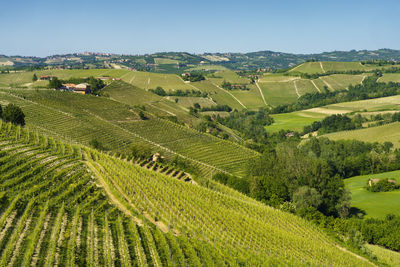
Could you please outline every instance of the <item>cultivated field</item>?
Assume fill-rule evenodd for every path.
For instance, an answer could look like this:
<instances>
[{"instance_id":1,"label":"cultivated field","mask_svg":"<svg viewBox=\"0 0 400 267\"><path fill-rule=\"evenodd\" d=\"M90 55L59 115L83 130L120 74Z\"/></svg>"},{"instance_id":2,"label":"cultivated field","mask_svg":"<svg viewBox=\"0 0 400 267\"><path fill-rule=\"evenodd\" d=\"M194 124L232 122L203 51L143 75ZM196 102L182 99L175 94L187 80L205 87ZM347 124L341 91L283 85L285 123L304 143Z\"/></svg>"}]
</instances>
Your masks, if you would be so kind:
<instances>
[{"instance_id":1,"label":"cultivated field","mask_svg":"<svg viewBox=\"0 0 400 267\"><path fill-rule=\"evenodd\" d=\"M400 171L395 171L378 174L375 174L360 176L349 178L344 180L346 188L350 190L352 199L351 200L351 205L360 209L364 210L366 213L366 217L384 218L388 214L393 214L400 215L400 190L393 191L389 192L370 192L364 188L370 178L388 178L395 179L400 183Z\"/></svg>"},{"instance_id":2,"label":"cultivated field","mask_svg":"<svg viewBox=\"0 0 400 267\"><path fill-rule=\"evenodd\" d=\"M204 175L210 175L214 172L225 171L241 176L244 174L246 166L248 160L259 155L253 151L231 142L222 140L213 136L196 131L149 115L149 120L141 121L138 115L139 110L131 106L105 98L50 90L12 90L0 90L2 104L14 103L20 106L26 115L27 124L36 127L41 130L74 142L88 144L91 140L96 139L104 145L106 149L123 152L128 152L131 145L137 143L145 144L171 158L175 155L179 155L191 161L200 171Z\"/></svg>"},{"instance_id":3,"label":"cultivated field","mask_svg":"<svg viewBox=\"0 0 400 267\"><path fill-rule=\"evenodd\" d=\"M323 136L333 140L351 140L351 139L368 142L378 142L382 143L387 141L393 143L396 148L400 147L400 122L392 123L380 126L361 129L350 131L346 131L327 134Z\"/></svg>"},{"instance_id":4,"label":"cultivated field","mask_svg":"<svg viewBox=\"0 0 400 267\"><path fill-rule=\"evenodd\" d=\"M0 168L2 172L2 180L0 184L2 191L0 208L1 212L0 259L2 266L51 266L55 265L74 266L244 266L293 264L297 265L370 266L369 262L341 249L325 234L311 223L293 215L273 209L221 185L211 182L210 189L182 181L117 158L77 145L64 144L58 140L0 122Z\"/></svg>"}]
</instances>

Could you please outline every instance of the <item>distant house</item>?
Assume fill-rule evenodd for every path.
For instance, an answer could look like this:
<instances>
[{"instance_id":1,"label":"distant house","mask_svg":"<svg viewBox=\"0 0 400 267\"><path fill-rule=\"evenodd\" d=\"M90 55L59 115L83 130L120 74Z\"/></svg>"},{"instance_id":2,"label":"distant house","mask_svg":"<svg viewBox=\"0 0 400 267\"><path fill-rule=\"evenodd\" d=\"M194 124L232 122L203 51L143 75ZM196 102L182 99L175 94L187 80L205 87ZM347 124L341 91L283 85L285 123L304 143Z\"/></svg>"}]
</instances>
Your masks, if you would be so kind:
<instances>
[{"instance_id":1,"label":"distant house","mask_svg":"<svg viewBox=\"0 0 400 267\"><path fill-rule=\"evenodd\" d=\"M121 78L112 78L113 81L117 81L121 80Z\"/></svg>"},{"instance_id":2,"label":"distant house","mask_svg":"<svg viewBox=\"0 0 400 267\"><path fill-rule=\"evenodd\" d=\"M189 77L192 75L189 73L182 73L181 76L184 77Z\"/></svg>"},{"instance_id":3,"label":"distant house","mask_svg":"<svg viewBox=\"0 0 400 267\"><path fill-rule=\"evenodd\" d=\"M73 90L75 93L86 94L90 93L90 85L87 83L83 83L76 85L73 89Z\"/></svg>"},{"instance_id":4,"label":"distant house","mask_svg":"<svg viewBox=\"0 0 400 267\"><path fill-rule=\"evenodd\" d=\"M51 80L56 76L50 75L44 75L42 76L41 76L39 80L43 80L41 81L46 80Z\"/></svg>"},{"instance_id":5,"label":"distant house","mask_svg":"<svg viewBox=\"0 0 400 267\"><path fill-rule=\"evenodd\" d=\"M292 132L288 132L290 133L286 133L285 135L288 139L289 138L294 136L294 133Z\"/></svg>"},{"instance_id":6,"label":"distant house","mask_svg":"<svg viewBox=\"0 0 400 267\"><path fill-rule=\"evenodd\" d=\"M97 77L95 78L103 81L111 79L111 77Z\"/></svg>"},{"instance_id":7,"label":"distant house","mask_svg":"<svg viewBox=\"0 0 400 267\"><path fill-rule=\"evenodd\" d=\"M74 91L74 89L76 85L72 83L65 83L67 84L62 84L63 86L62 90L63 89L70 91Z\"/></svg>"}]
</instances>

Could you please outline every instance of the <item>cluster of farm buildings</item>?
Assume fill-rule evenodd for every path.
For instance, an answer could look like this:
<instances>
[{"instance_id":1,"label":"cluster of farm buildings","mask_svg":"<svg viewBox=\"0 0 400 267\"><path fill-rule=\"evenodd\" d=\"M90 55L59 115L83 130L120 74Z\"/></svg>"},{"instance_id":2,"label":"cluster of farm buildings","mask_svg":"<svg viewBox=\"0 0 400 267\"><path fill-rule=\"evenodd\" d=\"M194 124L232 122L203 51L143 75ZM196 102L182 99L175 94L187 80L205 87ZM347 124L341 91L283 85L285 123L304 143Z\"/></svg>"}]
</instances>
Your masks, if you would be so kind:
<instances>
[{"instance_id":1,"label":"cluster of farm buildings","mask_svg":"<svg viewBox=\"0 0 400 267\"><path fill-rule=\"evenodd\" d=\"M64 83L60 89L66 90L72 92L83 94L89 94L91 91L90 84L86 83L75 84L73 83ZM103 81L108 80L121 80L120 78L106 77L97 77L95 78ZM50 75L45 75L40 77L40 80L51 80L56 76Z\"/></svg>"}]
</instances>

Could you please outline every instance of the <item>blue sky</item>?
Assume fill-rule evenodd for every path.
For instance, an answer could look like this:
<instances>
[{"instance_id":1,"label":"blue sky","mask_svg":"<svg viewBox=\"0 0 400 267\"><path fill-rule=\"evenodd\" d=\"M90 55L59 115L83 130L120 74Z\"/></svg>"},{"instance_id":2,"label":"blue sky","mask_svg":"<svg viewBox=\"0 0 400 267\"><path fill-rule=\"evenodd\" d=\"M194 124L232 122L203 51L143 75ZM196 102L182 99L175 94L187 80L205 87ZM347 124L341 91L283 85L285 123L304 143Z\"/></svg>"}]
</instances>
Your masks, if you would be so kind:
<instances>
[{"instance_id":1,"label":"blue sky","mask_svg":"<svg viewBox=\"0 0 400 267\"><path fill-rule=\"evenodd\" d=\"M297 53L314 53L337 50L393 48L400 49L400 1L383 0L379 1L353 1L349 0L323 1L306 0L302 1L227 1L223 0L183 1L170 0L160 1L137 1L117 0L111 1L59 0L0 0L0 54L45 56L55 54L89 51L129 54L139 54L166 51L182 51L198 53L207 52L244 52L268 50Z\"/></svg>"}]
</instances>

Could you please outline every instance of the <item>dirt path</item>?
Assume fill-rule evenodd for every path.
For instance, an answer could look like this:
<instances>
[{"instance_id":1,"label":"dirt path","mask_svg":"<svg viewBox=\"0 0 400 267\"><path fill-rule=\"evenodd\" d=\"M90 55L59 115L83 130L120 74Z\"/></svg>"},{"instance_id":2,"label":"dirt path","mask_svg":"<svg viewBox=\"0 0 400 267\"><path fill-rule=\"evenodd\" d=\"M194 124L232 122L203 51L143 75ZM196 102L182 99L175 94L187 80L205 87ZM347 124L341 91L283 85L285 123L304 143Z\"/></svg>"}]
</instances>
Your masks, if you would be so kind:
<instances>
[{"instance_id":1,"label":"dirt path","mask_svg":"<svg viewBox=\"0 0 400 267\"><path fill-rule=\"evenodd\" d=\"M146 104L154 108L164 112L172 116L177 116L177 115L171 112L159 107L157 107L150 103L148 103Z\"/></svg>"},{"instance_id":2,"label":"dirt path","mask_svg":"<svg viewBox=\"0 0 400 267\"><path fill-rule=\"evenodd\" d=\"M321 77L318 78L323 81L323 82L329 89L334 90L331 85L327 82Z\"/></svg>"},{"instance_id":3,"label":"dirt path","mask_svg":"<svg viewBox=\"0 0 400 267\"><path fill-rule=\"evenodd\" d=\"M248 108L239 100L231 93L229 91L222 88L216 84L212 82L211 82L212 84L221 90L227 93L239 103L243 108Z\"/></svg>"},{"instance_id":4,"label":"dirt path","mask_svg":"<svg viewBox=\"0 0 400 267\"><path fill-rule=\"evenodd\" d=\"M117 206L120 210L133 219L138 225L143 226L143 221L133 215L131 211L127 209L125 205L124 205L116 198L112 192L111 188L109 186L105 181L101 173L95 168L93 164L97 164L89 161L84 162L86 163L89 168L95 175L108 196L112 203ZM120 189L115 186L114 185L115 188L125 200L126 201L130 204L129 200Z\"/></svg>"},{"instance_id":5,"label":"dirt path","mask_svg":"<svg viewBox=\"0 0 400 267\"><path fill-rule=\"evenodd\" d=\"M295 80L294 82L293 82L296 93L298 96L298 98L301 96L298 90L297 85Z\"/></svg>"},{"instance_id":6,"label":"dirt path","mask_svg":"<svg viewBox=\"0 0 400 267\"><path fill-rule=\"evenodd\" d=\"M313 80L311 80L311 82L316 89L317 89L320 94L321 92L321 91L318 86L317 86Z\"/></svg>"},{"instance_id":7,"label":"dirt path","mask_svg":"<svg viewBox=\"0 0 400 267\"><path fill-rule=\"evenodd\" d=\"M259 85L257 81L255 83L257 87L258 88L264 103L266 106L269 106L266 102L265 98L263 94L262 90Z\"/></svg>"},{"instance_id":8,"label":"dirt path","mask_svg":"<svg viewBox=\"0 0 400 267\"><path fill-rule=\"evenodd\" d=\"M322 62L318 62L320 63L321 71L322 69L323 73L326 73L325 68L324 70Z\"/></svg>"},{"instance_id":9,"label":"dirt path","mask_svg":"<svg viewBox=\"0 0 400 267\"><path fill-rule=\"evenodd\" d=\"M359 259L364 261L372 265L373 266L377 266L377 265L365 258L348 250L346 248L339 246L341 245L336 244L336 247L343 251L348 253L358 258Z\"/></svg>"}]
</instances>

